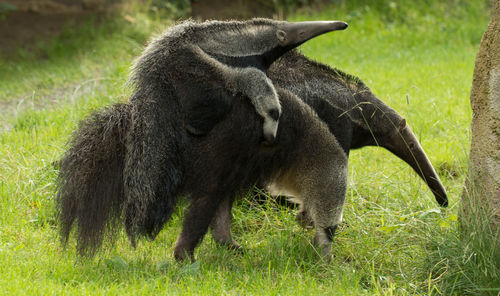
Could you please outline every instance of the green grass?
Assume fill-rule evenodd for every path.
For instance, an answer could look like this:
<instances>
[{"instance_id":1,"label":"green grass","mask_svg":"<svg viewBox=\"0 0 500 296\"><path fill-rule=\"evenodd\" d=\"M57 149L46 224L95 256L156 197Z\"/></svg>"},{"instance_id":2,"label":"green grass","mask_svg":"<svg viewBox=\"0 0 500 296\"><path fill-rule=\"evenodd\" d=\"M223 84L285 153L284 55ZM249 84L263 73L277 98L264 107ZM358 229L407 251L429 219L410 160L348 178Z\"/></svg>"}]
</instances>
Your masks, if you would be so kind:
<instances>
[{"instance_id":1,"label":"green grass","mask_svg":"<svg viewBox=\"0 0 500 296\"><path fill-rule=\"evenodd\" d=\"M8 60L0 60L0 227L0 294L89 294L93 295L152 294L294 294L363 295L496 294L500 286L499 247L492 243L494 234L480 218L471 222L474 231L461 236L457 214L467 168L471 114L469 98L475 54L489 15L485 1L394 1L374 1L370 7L353 0L315 12L302 11L289 18L293 20L342 18L350 23L350 29L320 37L301 46L306 55L358 76L383 100L403 115L417 135L439 173L451 197L450 209L440 209L425 184L401 161L382 149L367 148L351 153L349 183L343 225L334 241L332 263L322 262L311 243L313 233L296 225L293 212L280 208L272 203L259 206L246 197L235 206L233 231L236 239L247 249L242 255L217 247L208 234L196 253L197 263L177 264L172 257L175 240L180 231L181 209L153 242L142 241L134 251L123 234L92 260L79 259L75 254L74 241L63 251L58 241L54 213L55 177L57 173L53 164L66 148L66 143L77 122L94 110L113 102L126 101L131 90L125 85L130 66L151 33L160 31L170 23L138 12L132 14L136 22L130 23L119 16L105 21L91 21L77 30L65 32L63 37L42 43L34 52L21 52Z\"/></svg>"}]
</instances>

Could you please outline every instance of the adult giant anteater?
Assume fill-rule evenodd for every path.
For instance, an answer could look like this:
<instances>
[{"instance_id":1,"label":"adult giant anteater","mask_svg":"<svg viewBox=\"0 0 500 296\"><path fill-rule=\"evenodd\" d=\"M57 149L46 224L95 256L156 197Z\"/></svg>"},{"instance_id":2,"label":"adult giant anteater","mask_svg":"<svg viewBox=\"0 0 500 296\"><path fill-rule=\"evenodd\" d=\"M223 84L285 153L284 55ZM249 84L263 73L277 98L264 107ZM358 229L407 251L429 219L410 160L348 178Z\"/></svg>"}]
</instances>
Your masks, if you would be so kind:
<instances>
[{"instance_id":1,"label":"adult giant anteater","mask_svg":"<svg viewBox=\"0 0 500 296\"><path fill-rule=\"evenodd\" d=\"M270 143L274 139L281 111L274 87L264 72L282 54L315 36L334 30L345 29L347 25L341 21L293 23L261 19L243 22L232 21L228 22L212 21L200 23L188 21L168 29L163 35L151 42L135 63L132 79L136 89L130 100L132 107L132 118L127 139L126 159L123 170L125 203L125 225L132 242L137 235L145 235L153 239L161 229L173 207L175 193L183 178L184 153L192 135L205 135L218 121L223 119L233 98L240 93L250 100L256 111L263 119L263 137Z\"/></svg>"},{"instance_id":2,"label":"adult giant anteater","mask_svg":"<svg viewBox=\"0 0 500 296\"><path fill-rule=\"evenodd\" d=\"M281 109L275 88L265 74L272 62L291 49L316 36L330 31L345 29L348 25L339 21L293 23L261 19L242 22L224 22L214 21L199 23L188 21L173 27L150 44L136 62L131 80L136 88L128 104L115 105L86 119L75 133L70 148L61 161L59 180L58 207L62 224L62 238L66 241L73 225L76 221L80 253L95 250L102 240L103 230L121 216L130 240L134 244L136 236L143 235L154 238L171 215L181 186L185 180L184 174L191 143L196 137L205 135L228 114L235 98L243 97L249 100L260 118L260 136L271 144L276 136ZM108 196L114 201L106 204Z\"/></svg>"}]
</instances>

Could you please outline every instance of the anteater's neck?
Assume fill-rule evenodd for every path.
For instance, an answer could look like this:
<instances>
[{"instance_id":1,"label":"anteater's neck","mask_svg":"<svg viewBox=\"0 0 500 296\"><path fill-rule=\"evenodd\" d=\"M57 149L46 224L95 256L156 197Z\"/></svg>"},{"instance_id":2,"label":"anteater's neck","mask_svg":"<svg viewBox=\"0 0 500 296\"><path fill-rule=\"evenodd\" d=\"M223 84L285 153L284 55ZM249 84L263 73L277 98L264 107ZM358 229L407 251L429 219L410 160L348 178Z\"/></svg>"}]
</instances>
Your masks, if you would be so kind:
<instances>
[{"instance_id":1,"label":"anteater's neck","mask_svg":"<svg viewBox=\"0 0 500 296\"><path fill-rule=\"evenodd\" d=\"M268 73L275 85L290 90L309 104L328 125L346 151L371 145L377 145L384 146L384 140L382 135L388 135L395 130L402 118L399 114L376 97L364 83L356 77L339 70L311 60L295 50L292 50L272 65Z\"/></svg>"},{"instance_id":2,"label":"anteater's neck","mask_svg":"<svg viewBox=\"0 0 500 296\"><path fill-rule=\"evenodd\" d=\"M387 136L393 133L397 128L403 118L394 110L381 101L367 89L363 92L353 92L352 97L353 99L348 101L347 110L351 110L349 113L352 123L352 138L350 148L354 149L366 146L380 146L385 147Z\"/></svg>"}]
</instances>

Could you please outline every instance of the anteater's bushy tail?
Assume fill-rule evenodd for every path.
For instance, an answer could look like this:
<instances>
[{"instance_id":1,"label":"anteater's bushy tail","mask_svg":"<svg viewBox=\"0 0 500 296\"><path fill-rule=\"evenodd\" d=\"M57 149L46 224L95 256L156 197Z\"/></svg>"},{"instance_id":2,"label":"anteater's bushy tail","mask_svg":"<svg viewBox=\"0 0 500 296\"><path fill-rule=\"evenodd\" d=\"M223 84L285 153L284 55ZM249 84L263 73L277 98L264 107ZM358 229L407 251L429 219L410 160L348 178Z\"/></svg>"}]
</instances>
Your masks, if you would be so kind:
<instances>
[{"instance_id":1,"label":"anteater's bushy tail","mask_svg":"<svg viewBox=\"0 0 500 296\"><path fill-rule=\"evenodd\" d=\"M123 170L126 151L126 138L131 122L131 104L116 104L103 110L94 113L81 122L78 129L74 132L69 149L64 155L60 162L60 169L58 179L58 185L57 206L62 242L66 244L74 224L76 229L77 247L81 255L93 255L97 249L101 246L104 236L114 234L111 230L120 224L123 207L125 200L124 193Z\"/></svg>"}]
</instances>

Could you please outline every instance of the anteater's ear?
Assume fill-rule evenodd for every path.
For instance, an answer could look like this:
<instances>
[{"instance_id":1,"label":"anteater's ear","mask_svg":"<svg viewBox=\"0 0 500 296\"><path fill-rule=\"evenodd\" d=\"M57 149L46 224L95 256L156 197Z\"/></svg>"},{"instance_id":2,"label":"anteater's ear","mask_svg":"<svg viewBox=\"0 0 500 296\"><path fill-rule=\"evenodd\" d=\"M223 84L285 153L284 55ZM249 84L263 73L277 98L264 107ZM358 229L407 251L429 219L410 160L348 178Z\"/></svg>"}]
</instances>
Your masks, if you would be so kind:
<instances>
[{"instance_id":1,"label":"anteater's ear","mask_svg":"<svg viewBox=\"0 0 500 296\"><path fill-rule=\"evenodd\" d=\"M405 119L402 119L399 124L398 129L398 131L401 131L407 126L406 121Z\"/></svg>"},{"instance_id":2,"label":"anteater's ear","mask_svg":"<svg viewBox=\"0 0 500 296\"><path fill-rule=\"evenodd\" d=\"M286 32L282 30L278 30L276 33L277 38L280 43L285 44L287 41L287 36Z\"/></svg>"}]
</instances>

